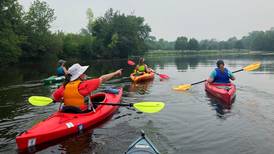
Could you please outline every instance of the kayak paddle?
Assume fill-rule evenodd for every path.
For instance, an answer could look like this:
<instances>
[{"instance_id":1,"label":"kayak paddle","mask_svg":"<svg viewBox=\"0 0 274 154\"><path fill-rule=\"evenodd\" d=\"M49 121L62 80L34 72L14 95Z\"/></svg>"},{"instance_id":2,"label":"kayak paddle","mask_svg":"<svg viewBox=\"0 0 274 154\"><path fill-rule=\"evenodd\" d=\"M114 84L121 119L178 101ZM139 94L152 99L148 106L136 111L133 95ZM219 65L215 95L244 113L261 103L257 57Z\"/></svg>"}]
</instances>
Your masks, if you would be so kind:
<instances>
[{"instance_id":1,"label":"kayak paddle","mask_svg":"<svg viewBox=\"0 0 274 154\"><path fill-rule=\"evenodd\" d=\"M128 65L134 66L135 64L132 60L128 60Z\"/></svg>"},{"instance_id":2,"label":"kayak paddle","mask_svg":"<svg viewBox=\"0 0 274 154\"><path fill-rule=\"evenodd\" d=\"M154 71L153 72L161 78L164 79L169 79L169 76L165 74L161 74ZM132 66L136 65L135 64L132 60L128 60L128 64Z\"/></svg>"},{"instance_id":3,"label":"kayak paddle","mask_svg":"<svg viewBox=\"0 0 274 154\"><path fill-rule=\"evenodd\" d=\"M235 73L243 71L248 71L246 72L252 71L258 69L261 65L261 63L260 62L256 62L256 63L251 64L243 68L233 72L231 73ZM201 81L189 84L185 84L177 86L172 89L180 91L185 91L189 89L194 85L202 83L208 80L203 80Z\"/></svg>"},{"instance_id":4,"label":"kayak paddle","mask_svg":"<svg viewBox=\"0 0 274 154\"><path fill-rule=\"evenodd\" d=\"M153 72L159 76L160 78L165 79L169 79L169 76L165 74L160 74L156 72L154 70L151 72Z\"/></svg>"},{"instance_id":5,"label":"kayak paddle","mask_svg":"<svg viewBox=\"0 0 274 154\"><path fill-rule=\"evenodd\" d=\"M160 111L164 108L165 104L162 102L146 102L130 103L126 104L126 103L119 104L113 103L107 103L93 102L93 104L102 105L120 106L124 106L133 107L138 110L145 113L155 113ZM53 99L49 98L50 97L38 96L31 96L28 100L30 104L34 105L35 106L46 106L53 102Z\"/></svg>"}]
</instances>

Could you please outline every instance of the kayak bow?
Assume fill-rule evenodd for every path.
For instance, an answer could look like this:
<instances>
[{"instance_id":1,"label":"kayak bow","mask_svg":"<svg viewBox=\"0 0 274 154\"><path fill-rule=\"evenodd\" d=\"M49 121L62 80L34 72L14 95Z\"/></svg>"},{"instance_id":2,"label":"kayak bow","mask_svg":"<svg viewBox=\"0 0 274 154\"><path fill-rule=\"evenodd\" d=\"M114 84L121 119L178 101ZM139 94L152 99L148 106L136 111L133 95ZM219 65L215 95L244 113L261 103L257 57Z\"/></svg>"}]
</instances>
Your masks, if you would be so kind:
<instances>
[{"instance_id":1,"label":"kayak bow","mask_svg":"<svg viewBox=\"0 0 274 154\"><path fill-rule=\"evenodd\" d=\"M61 76L59 77L55 76L51 76L43 80L45 86L46 85L51 85L51 84L63 82L65 80L65 76Z\"/></svg>"},{"instance_id":2,"label":"kayak bow","mask_svg":"<svg viewBox=\"0 0 274 154\"><path fill-rule=\"evenodd\" d=\"M129 146L128 150L124 153L126 154L160 154L160 153L153 144L145 135L144 131L141 131L141 137L139 138Z\"/></svg>"}]
</instances>

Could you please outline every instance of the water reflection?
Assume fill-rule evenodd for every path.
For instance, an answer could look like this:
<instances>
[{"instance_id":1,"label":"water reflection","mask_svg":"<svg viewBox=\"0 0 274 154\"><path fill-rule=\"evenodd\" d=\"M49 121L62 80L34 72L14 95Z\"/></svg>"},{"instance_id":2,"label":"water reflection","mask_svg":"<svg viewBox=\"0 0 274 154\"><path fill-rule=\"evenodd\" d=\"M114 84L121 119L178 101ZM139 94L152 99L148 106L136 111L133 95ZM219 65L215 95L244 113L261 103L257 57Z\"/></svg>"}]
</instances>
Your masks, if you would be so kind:
<instances>
[{"instance_id":1,"label":"water reflection","mask_svg":"<svg viewBox=\"0 0 274 154\"><path fill-rule=\"evenodd\" d=\"M233 99L231 104L226 104L224 103L220 100L213 96L207 92L206 91L206 96L207 96L209 101L209 105L216 111L216 116L219 118L224 120L227 119L228 115L225 115L231 113L233 103L235 102L236 98L235 96L234 99Z\"/></svg>"},{"instance_id":2,"label":"water reflection","mask_svg":"<svg viewBox=\"0 0 274 154\"><path fill-rule=\"evenodd\" d=\"M269 144L274 142L273 135L266 132L264 128L273 129L273 94L273 88L274 56L258 55L219 55L209 56L190 55L186 56L174 56L146 58L146 63L154 69L162 73L170 75L170 79L164 82L160 82L156 76L156 80L143 83L133 84L128 77L134 67L127 65L127 59L117 60L94 60L79 62L83 65L91 65L86 74L92 77L97 77L103 74L108 73L120 68L124 68L123 77L112 80L104 84L102 88L110 86L124 86L123 103L132 103L146 100L157 101L162 101L166 103L166 108L161 113L150 115L144 114L140 114L131 108L120 108L118 113L105 125L100 128L84 132L84 134L64 139L51 146L46 147L40 153L77 153L77 151L84 153L123 153L131 142L138 136L140 129L144 129L151 136L151 138L163 153L175 153L179 151L192 153L221 153L224 151L230 151L227 153L239 153L238 150L242 147L243 143L252 143L249 149L253 150L265 146L266 151L261 148L259 153L273 153L273 148ZM15 137L21 132L31 127L34 123L47 117L59 108L53 104L44 108L30 106L27 101L28 97L33 95L50 96L52 92L57 86L45 86L37 84L43 79L55 73L55 69L56 61L43 61L33 64L22 64L19 66L9 66L9 68L0 70L0 153L16 153L16 148ZM203 85L198 85L183 94L172 91L170 87L183 83L190 83L204 79L215 66L216 59L225 59L226 64L233 69L237 69L247 65L256 61L262 61L262 67L254 72L244 73L237 74L237 98L232 106L226 106L214 98L205 94ZM256 104L257 108L250 110L250 100ZM240 139L242 134L243 129L249 142L244 139ZM267 141L260 140L258 142L258 137L262 138L267 138ZM223 149L215 148L211 145L216 145ZM257 115L250 118L251 113ZM76 61L70 61L69 66ZM243 153L248 152L244 148Z\"/></svg>"},{"instance_id":3,"label":"water reflection","mask_svg":"<svg viewBox=\"0 0 274 154\"><path fill-rule=\"evenodd\" d=\"M153 83L153 79L152 81L148 81L140 83L133 83L133 81L129 87L129 92L132 92L137 93L141 95L149 94L149 89L152 85Z\"/></svg>"},{"instance_id":4,"label":"water reflection","mask_svg":"<svg viewBox=\"0 0 274 154\"><path fill-rule=\"evenodd\" d=\"M97 143L93 141L93 130L89 130L84 133L77 136L72 139L65 140L62 142L60 144L58 149L60 150L59 152L67 153L80 154L85 152L89 152L90 154L97 145ZM87 147L88 147L89 150L87 151Z\"/></svg>"}]
</instances>

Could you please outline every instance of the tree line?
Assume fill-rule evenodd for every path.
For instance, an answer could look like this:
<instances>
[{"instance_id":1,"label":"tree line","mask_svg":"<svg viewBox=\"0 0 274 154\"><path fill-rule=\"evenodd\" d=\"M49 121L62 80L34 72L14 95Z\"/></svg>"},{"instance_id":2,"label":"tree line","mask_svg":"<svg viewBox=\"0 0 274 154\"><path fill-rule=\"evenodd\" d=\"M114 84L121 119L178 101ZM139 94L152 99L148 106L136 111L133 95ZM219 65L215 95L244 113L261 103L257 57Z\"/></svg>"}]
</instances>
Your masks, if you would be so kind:
<instances>
[{"instance_id":1,"label":"tree line","mask_svg":"<svg viewBox=\"0 0 274 154\"><path fill-rule=\"evenodd\" d=\"M240 39L235 38L237 37L232 37L225 41L218 41L215 39L207 39L199 41L197 39L193 38L188 38L184 36L176 37L178 38L174 41L167 41L163 39L161 39L157 40L155 37L151 36L146 39L146 43L149 49L152 50L206 50L213 50L234 49L244 49L262 51L274 51L274 28L269 29L271 30L261 31L255 31L251 32L246 36L244 36Z\"/></svg>"},{"instance_id":2,"label":"tree line","mask_svg":"<svg viewBox=\"0 0 274 154\"><path fill-rule=\"evenodd\" d=\"M124 58L130 55L141 54L148 50L147 46L145 43L151 29L145 22L143 17L139 17L134 15L127 15L111 9L107 10L103 17L95 18L91 9L87 9L87 18L88 22L87 26L78 33L65 33L61 31L53 32L50 30L52 22L56 19L54 11L46 2L39 0L35 0L26 12L17 0L0 0L0 63L3 64L15 63L27 60L31 61L44 59L48 57L69 58L91 58L95 59L102 58Z\"/></svg>"},{"instance_id":3,"label":"tree line","mask_svg":"<svg viewBox=\"0 0 274 154\"><path fill-rule=\"evenodd\" d=\"M0 0L0 64L16 63L22 61L26 61L39 60L52 57L63 58L87 58L91 59L110 58L126 58L131 55L140 55L149 50L211 50L234 49L243 49L267 51L274 51L274 27L266 31L254 31L245 36L240 39L233 37L225 41L218 41L214 39L210 39L198 41L197 39L183 36L178 37L175 41L167 41L163 39L156 39L156 37L150 35L151 30L150 26L146 24L144 18L133 15L128 15L112 9L107 10L103 16L95 18L91 9L88 9L86 13L87 19L87 25L78 33L65 33L61 31L53 32L50 30L52 22L56 19L54 10L46 2L39 0L35 0L27 11L19 4L18 0Z\"/></svg>"}]
</instances>

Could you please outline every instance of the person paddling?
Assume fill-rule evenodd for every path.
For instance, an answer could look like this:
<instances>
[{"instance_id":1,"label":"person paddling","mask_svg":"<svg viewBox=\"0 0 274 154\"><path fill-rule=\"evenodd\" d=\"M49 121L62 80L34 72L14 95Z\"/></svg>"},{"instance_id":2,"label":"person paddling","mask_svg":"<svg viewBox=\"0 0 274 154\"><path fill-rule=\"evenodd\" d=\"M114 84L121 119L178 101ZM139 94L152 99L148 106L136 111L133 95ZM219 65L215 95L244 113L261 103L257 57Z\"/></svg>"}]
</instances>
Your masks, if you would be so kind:
<instances>
[{"instance_id":1,"label":"person paddling","mask_svg":"<svg viewBox=\"0 0 274 154\"><path fill-rule=\"evenodd\" d=\"M145 63L144 62L145 60L142 56L139 60L139 63L136 67L134 71L135 75L141 75L145 73L149 73L151 71Z\"/></svg>"},{"instance_id":2,"label":"person paddling","mask_svg":"<svg viewBox=\"0 0 274 154\"><path fill-rule=\"evenodd\" d=\"M61 76L66 76L64 75L68 74L68 72L65 66L66 61L61 59L58 61L58 66L56 72L58 77Z\"/></svg>"},{"instance_id":3,"label":"person paddling","mask_svg":"<svg viewBox=\"0 0 274 154\"><path fill-rule=\"evenodd\" d=\"M62 111L64 112L79 113L86 112L88 107L86 104L87 100L89 100L90 94L95 90L103 83L107 81L116 76L121 76L122 72L122 70L121 69L109 74L104 75L98 78L86 80L87 76L83 73L87 70L89 66L81 66L80 64L76 63L71 66L68 70L64 84L60 87L53 93L53 97L54 101L59 102L63 101L64 102L64 106L62 107Z\"/></svg>"},{"instance_id":4,"label":"person paddling","mask_svg":"<svg viewBox=\"0 0 274 154\"><path fill-rule=\"evenodd\" d=\"M235 80L235 78L232 72L228 70L228 69L224 67L225 65L223 60L218 60L216 64L217 66L217 68L211 72L209 79L207 81L211 83L230 83L230 80Z\"/></svg>"}]
</instances>

